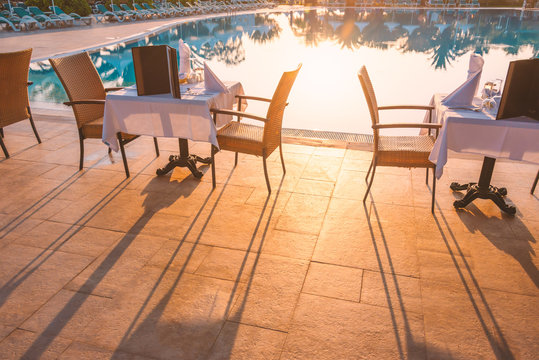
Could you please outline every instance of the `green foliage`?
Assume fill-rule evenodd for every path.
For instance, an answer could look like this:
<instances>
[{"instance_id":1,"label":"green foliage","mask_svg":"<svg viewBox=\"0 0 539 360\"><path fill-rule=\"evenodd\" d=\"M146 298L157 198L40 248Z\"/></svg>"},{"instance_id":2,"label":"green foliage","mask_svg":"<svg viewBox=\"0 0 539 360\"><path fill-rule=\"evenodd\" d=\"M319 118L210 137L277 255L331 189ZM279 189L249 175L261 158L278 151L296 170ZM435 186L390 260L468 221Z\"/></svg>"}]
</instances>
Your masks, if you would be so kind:
<instances>
[{"instance_id":1,"label":"green foliage","mask_svg":"<svg viewBox=\"0 0 539 360\"><path fill-rule=\"evenodd\" d=\"M71 13L76 13L82 16L90 15L91 9L86 0L55 0L54 2L56 6L60 7L62 10L68 14ZM35 6L39 7L42 11L50 11L48 7L52 5L52 0L26 0L25 3L28 6Z\"/></svg>"}]
</instances>

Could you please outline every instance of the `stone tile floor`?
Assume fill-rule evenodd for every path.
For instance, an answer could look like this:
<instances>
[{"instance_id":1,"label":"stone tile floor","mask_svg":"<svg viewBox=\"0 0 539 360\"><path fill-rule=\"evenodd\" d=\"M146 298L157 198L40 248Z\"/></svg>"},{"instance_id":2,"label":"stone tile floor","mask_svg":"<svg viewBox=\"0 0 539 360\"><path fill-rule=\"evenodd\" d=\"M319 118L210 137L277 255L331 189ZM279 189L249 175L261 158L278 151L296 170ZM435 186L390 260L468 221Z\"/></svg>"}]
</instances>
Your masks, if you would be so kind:
<instances>
[{"instance_id":1,"label":"stone tile floor","mask_svg":"<svg viewBox=\"0 0 539 360\"><path fill-rule=\"evenodd\" d=\"M425 184L425 171L379 167L367 205L361 202L371 153L357 150L284 144L287 175L283 177L277 152L268 162L274 192L267 198L261 159L244 155L233 169L233 153L217 154L217 188L212 192L210 173L199 182L183 169L176 169L170 176L156 177L155 172L177 148L176 140L160 140L161 156L155 159L151 138L141 138L126 146L132 177L125 179L120 154L109 156L100 140L86 140L85 170L78 172L78 137L73 120L38 115L36 124L44 143L37 145L27 121L5 128L5 141L13 158L0 160L0 359L109 359L536 359L539 352L539 273L538 268L539 200L528 192L538 167L502 161L497 164L493 182L509 188L509 199L519 207L516 217L505 216L489 201L477 201L462 212L453 210L452 201L462 195L449 191L449 182L478 179L481 159L452 159L438 184L435 215L430 214L430 187ZM209 154L208 144L192 144L193 153Z\"/></svg>"}]
</instances>

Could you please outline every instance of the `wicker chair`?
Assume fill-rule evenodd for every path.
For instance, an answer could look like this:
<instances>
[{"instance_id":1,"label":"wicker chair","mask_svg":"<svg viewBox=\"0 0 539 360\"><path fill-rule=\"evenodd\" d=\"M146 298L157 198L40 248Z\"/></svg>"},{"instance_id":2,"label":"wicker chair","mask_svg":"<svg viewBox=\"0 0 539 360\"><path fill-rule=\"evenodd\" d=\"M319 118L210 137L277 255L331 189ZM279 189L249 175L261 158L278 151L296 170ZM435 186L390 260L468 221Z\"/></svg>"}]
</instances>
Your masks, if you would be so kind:
<instances>
[{"instance_id":1,"label":"wicker chair","mask_svg":"<svg viewBox=\"0 0 539 360\"><path fill-rule=\"evenodd\" d=\"M441 124L434 124L430 123L430 119L432 115L433 106L420 106L410 105L388 106L378 106L373 87L368 74L367 70L364 65L359 71L358 75L370 112L374 137L374 147L373 158L366 177L367 182L372 168L372 174L363 201L365 202L373 182L376 166L409 167L420 167L427 169L427 176L426 181L428 185L428 173L429 169L433 169L434 175L435 164L427 160L435 142L435 137L430 135L432 129L436 129L436 137L441 126ZM394 109L402 109L429 110L429 119L429 123L410 123L380 124L378 110L392 110ZM388 129L391 128L425 128L430 130L428 135L408 136L381 136L378 132L382 129ZM433 182L431 212L434 212L435 192L436 179L433 175Z\"/></svg>"},{"instance_id":2,"label":"wicker chair","mask_svg":"<svg viewBox=\"0 0 539 360\"><path fill-rule=\"evenodd\" d=\"M24 120L29 119L35 136L39 144L41 140L36 129L30 109L28 95L28 86L32 84L28 79L29 67L31 58L32 48L18 52L4 53L0 53L0 145L6 158L9 158L9 153L3 141L4 133L3 128L8 125Z\"/></svg>"},{"instance_id":3,"label":"wicker chair","mask_svg":"<svg viewBox=\"0 0 539 360\"><path fill-rule=\"evenodd\" d=\"M282 120L288 97L302 64L300 64L295 71L284 72L276 89L271 99L244 95L237 95L238 103L238 111L220 109L211 109L216 123L218 113L236 116L238 117L237 121L231 122L219 130L217 136L218 143L221 150L227 150L236 152L235 157L235 167L237 164L238 156L238 152L259 156L262 156L266 183L269 193L271 193L271 187L268 175L266 160L277 147L279 147L282 166L284 175L286 172L281 143L281 134ZM266 117L262 117L246 113L239 111L241 108L241 101L244 99L268 102L270 103ZM214 155L218 150L212 145L212 180L214 188L216 184ZM264 123L263 127L241 123L243 117L260 121Z\"/></svg>"},{"instance_id":4,"label":"wicker chair","mask_svg":"<svg viewBox=\"0 0 539 360\"><path fill-rule=\"evenodd\" d=\"M104 88L102 81L87 52L77 54L60 58L49 59L52 66L61 81L70 101L63 104L72 106L74 112L79 133L80 147L80 159L79 170L82 170L84 158L84 139L91 138L102 138L103 121L106 92L122 89L120 88ZM117 133L126 176L130 176L125 153L124 145L139 137L137 135L133 135L122 133ZM156 154L159 157L159 150L157 140L154 136L154 142Z\"/></svg>"}]
</instances>

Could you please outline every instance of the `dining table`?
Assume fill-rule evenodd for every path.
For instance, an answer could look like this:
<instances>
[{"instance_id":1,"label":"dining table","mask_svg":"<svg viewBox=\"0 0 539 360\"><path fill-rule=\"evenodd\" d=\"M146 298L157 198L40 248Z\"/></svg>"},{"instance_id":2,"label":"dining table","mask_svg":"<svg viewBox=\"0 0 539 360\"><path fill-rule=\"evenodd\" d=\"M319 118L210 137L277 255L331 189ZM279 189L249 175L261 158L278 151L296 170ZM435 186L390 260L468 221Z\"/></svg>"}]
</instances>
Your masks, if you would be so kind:
<instances>
[{"instance_id":1,"label":"dining table","mask_svg":"<svg viewBox=\"0 0 539 360\"><path fill-rule=\"evenodd\" d=\"M539 120L526 116L503 119L496 119L497 107L486 109L481 106L483 99L475 97L471 106L461 107L446 107L442 102L445 94L436 94L431 98L431 103L434 107L432 120L443 125L428 159L436 165L436 178L442 177L444 167L447 162L450 149L457 153L475 154L485 156L479 181L462 184L454 182L450 186L453 191L467 190L465 195L462 199L454 201L455 208L462 208L466 206L477 198L490 199L504 212L514 215L516 211L515 207L506 203L504 198L507 194L507 188L499 188L490 184L496 159L507 159L539 164Z\"/></svg>"},{"instance_id":2,"label":"dining table","mask_svg":"<svg viewBox=\"0 0 539 360\"><path fill-rule=\"evenodd\" d=\"M138 96L135 85L107 94L104 113L102 141L114 151L119 151L118 133L125 133L135 135L145 135L160 138L179 138L179 155L171 155L167 164L156 171L157 175L162 175L166 174L176 167L187 167L196 178L200 178L203 174L197 167L197 163L211 164L211 157L202 157L190 153L188 140L208 143L218 148L217 130L233 119L231 115L219 115L215 122L209 108L232 109L235 103L236 95L243 95L244 91L241 83L237 81L223 81L228 91L224 92L207 90L202 82L194 84L181 84L180 89L181 98L174 98L171 93L163 94ZM240 106L242 111L247 107L247 103L244 99L236 106Z\"/></svg>"}]
</instances>

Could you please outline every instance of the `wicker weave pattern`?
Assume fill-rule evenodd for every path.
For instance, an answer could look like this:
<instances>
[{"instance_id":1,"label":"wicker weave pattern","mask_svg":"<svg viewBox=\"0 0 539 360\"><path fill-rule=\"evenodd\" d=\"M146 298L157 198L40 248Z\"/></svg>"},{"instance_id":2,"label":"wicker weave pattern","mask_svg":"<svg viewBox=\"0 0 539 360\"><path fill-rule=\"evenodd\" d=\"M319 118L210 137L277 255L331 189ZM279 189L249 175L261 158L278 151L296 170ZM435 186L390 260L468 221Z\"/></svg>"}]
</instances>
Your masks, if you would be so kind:
<instances>
[{"instance_id":1,"label":"wicker weave pattern","mask_svg":"<svg viewBox=\"0 0 539 360\"><path fill-rule=\"evenodd\" d=\"M28 95L28 76L30 60L31 60L32 48L18 52L4 53L0 53L0 128L22 120L28 119L30 115L28 111L29 104Z\"/></svg>"},{"instance_id":2,"label":"wicker weave pattern","mask_svg":"<svg viewBox=\"0 0 539 360\"><path fill-rule=\"evenodd\" d=\"M269 154L279 146L281 142L281 132L283 115L289 94L299 71L302 65L300 64L295 71L284 72L275 91L266 116L267 120L264 129L264 136L263 141L267 150L266 153Z\"/></svg>"},{"instance_id":3,"label":"wicker weave pattern","mask_svg":"<svg viewBox=\"0 0 539 360\"><path fill-rule=\"evenodd\" d=\"M227 150L245 153L261 156L264 145L263 141L264 129L263 127L236 122L232 122L220 130L217 137L220 147Z\"/></svg>"},{"instance_id":4,"label":"wicker weave pattern","mask_svg":"<svg viewBox=\"0 0 539 360\"><path fill-rule=\"evenodd\" d=\"M77 54L49 60L61 81L70 101L85 100L104 100L106 96L105 90L100 77L88 54L85 52ZM104 109L104 105L98 105L93 104L89 105L74 105L73 109L79 129L86 123L103 117Z\"/></svg>"},{"instance_id":5,"label":"wicker weave pattern","mask_svg":"<svg viewBox=\"0 0 539 360\"><path fill-rule=\"evenodd\" d=\"M429 161L428 158L435 141L434 137L430 136L380 136L377 154L377 166L384 166L411 167L432 167L435 165Z\"/></svg>"}]
</instances>

